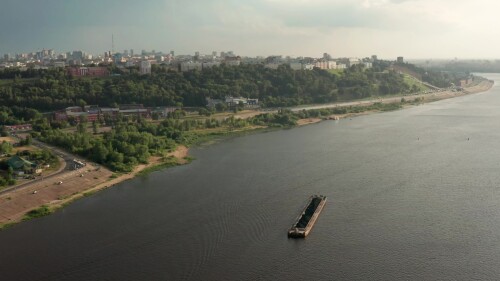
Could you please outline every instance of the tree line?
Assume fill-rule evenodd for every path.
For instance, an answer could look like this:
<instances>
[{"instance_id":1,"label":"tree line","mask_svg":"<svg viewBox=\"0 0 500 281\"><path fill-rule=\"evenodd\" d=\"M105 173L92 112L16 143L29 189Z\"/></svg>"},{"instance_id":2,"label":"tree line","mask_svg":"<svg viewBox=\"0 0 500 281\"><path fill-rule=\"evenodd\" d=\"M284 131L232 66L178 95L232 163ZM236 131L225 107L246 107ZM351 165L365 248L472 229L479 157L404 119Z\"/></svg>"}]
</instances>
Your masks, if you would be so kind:
<instances>
[{"instance_id":1,"label":"tree line","mask_svg":"<svg viewBox=\"0 0 500 281\"><path fill-rule=\"evenodd\" d=\"M103 106L115 106L119 104L143 104L147 106L182 106L202 107L206 105L206 98L216 98L221 99L227 96L239 96L259 99L263 107L278 107L317 103L323 103L363 98L376 95L384 95L408 92L412 90L405 82L401 75L392 71L385 71L389 62L375 62L373 69L365 69L358 65L345 70L341 75L320 69L308 70L292 70L289 66L284 65L275 70L266 68L262 65L220 66L199 71L195 70L182 73L169 70L164 66L154 66L152 75L126 74L117 77L99 78L74 78L67 75L63 69L35 70L20 74L13 70L0 70L0 78L15 77L7 83L0 82L0 104L7 107L22 106L44 112L57 110L70 106L92 104Z\"/></svg>"}]
</instances>

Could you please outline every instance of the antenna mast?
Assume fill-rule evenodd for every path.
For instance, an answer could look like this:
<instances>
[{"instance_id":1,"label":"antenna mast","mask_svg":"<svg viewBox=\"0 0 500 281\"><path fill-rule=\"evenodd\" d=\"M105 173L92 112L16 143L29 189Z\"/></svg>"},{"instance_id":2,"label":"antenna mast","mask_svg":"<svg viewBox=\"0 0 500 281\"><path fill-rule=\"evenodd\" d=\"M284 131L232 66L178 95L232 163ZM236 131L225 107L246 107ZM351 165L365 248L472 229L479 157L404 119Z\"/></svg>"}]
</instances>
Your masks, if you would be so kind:
<instances>
[{"instance_id":1,"label":"antenna mast","mask_svg":"<svg viewBox=\"0 0 500 281\"><path fill-rule=\"evenodd\" d=\"M111 51L113 55L114 53L114 34L112 34L112 50Z\"/></svg>"}]
</instances>

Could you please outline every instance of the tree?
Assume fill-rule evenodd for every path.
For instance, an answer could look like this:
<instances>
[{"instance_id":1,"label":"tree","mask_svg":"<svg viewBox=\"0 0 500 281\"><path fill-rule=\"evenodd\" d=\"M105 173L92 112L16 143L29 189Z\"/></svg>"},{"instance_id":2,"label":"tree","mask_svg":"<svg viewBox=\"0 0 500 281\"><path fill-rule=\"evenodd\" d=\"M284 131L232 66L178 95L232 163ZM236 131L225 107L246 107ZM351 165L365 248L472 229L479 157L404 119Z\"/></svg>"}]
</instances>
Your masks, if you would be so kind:
<instances>
[{"instance_id":1,"label":"tree","mask_svg":"<svg viewBox=\"0 0 500 281\"><path fill-rule=\"evenodd\" d=\"M77 132L80 134L84 134L86 131L86 123L82 122L80 122L80 124L79 122L77 126L76 129L77 127Z\"/></svg>"},{"instance_id":2,"label":"tree","mask_svg":"<svg viewBox=\"0 0 500 281\"><path fill-rule=\"evenodd\" d=\"M92 149L92 153L91 157L95 162L103 164L105 163L109 153L109 152L105 145L101 142L99 142L95 144Z\"/></svg>"},{"instance_id":3,"label":"tree","mask_svg":"<svg viewBox=\"0 0 500 281\"><path fill-rule=\"evenodd\" d=\"M79 118L81 124L82 123L86 124L88 121L88 120L87 116L83 115L82 114Z\"/></svg>"},{"instance_id":4,"label":"tree","mask_svg":"<svg viewBox=\"0 0 500 281\"><path fill-rule=\"evenodd\" d=\"M204 116L210 116L211 114L211 112L205 108L200 108L198 111L199 115Z\"/></svg>"},{"instance_id":5,"label":"tree","mask_svg":"<svg viewBox=\"0 0 500 281\"><path fill-rule=\"evenodd\" d=\"M215 107L218 112L222 112L226 110L227 110L227 105L224 103L219 103L215 105Z\"/></svg>"},{"instance_id":6,"label":"tree","mask_svg":"<svg viewBox=\"0 0 500 281\"><path fill-rule=\"evenodd\" d=\"M0 154L6 154L11 153L12 149L12 144L9 143L5 141L3 141L0 145Z\"/></svg>"},{"instance_id":7,"label":"tree","mask_svg":"<svg viewBox=\"0 0 500 281\"><path fill-rule=\"evenodd\" d=\"M85 110L85 106L87 105L86 101L82 100L84 99L79 99L78 102L78 106L79 106L83 109L81 110Z\"/></svg>"},{"instance_id":8,"label":"tree","mask_svg":"<svg viewBox=\"0 0 500 281\"><path fill-rule=\"evenodd\" d=\"M68 123L72 126L76 126L78 124L78 120L73 116L68 116L68 120L67 118Z\"/></svg>"},{"instance_id":9,"label":"tree","mask_svg":"<svg viewBox=\"0 0 500 281\"><path fill-rule=\"evenodd\" d=\"M98 134L99 124L98 122L94 121L92 122L93 132L94 134Z\"/></svg>"},{"instance_id":10,"label":"tree","mask_svg":"<svg viewBox=\"0 0 500 281\"><path fill-rule=\"evenodd\" d=\"M157 112L153 112L152 115L152 120L159 120L160 116L161 115Z\"/></svg>"},{"instance_id":11,"label":"tree","mask_svg":"<svg viewBox=\"0 0 500 281\"><path fill-rule=\"evenodd\" d=\"M21 145L31 145L32 143L32 137L31 135L27 135L25 139L21 141L20 142Z\"/></svg>"},{"instance_id":12,"label":"tree","mask_svg":"<svg viewBox=\"0 0 500 281\"><path fill-rule=\"evenodd\" d=\"M9 136L8 135L8 133L6 128L4 127L6 126L0 126L0 136L3 137Z\"/></svg>"}]
</instances>

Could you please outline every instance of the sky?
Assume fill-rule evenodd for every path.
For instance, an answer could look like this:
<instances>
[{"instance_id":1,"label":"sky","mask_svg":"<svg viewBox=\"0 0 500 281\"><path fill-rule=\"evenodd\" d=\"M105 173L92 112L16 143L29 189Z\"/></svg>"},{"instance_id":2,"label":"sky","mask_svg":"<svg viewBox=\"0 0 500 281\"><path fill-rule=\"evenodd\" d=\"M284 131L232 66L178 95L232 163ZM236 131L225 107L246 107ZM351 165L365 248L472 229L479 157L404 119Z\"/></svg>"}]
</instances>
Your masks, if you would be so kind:
<instances>
[{"instance_id":1,"label":"sky","mask_svg":"<svg viewBox=\"0 0 500 281\"><path fill-rule=\"evenodd\" d=\"M29 52L44 49L54 49L58 52L81 50L95 54L101 54L111 49L111 38L114 34L115 52L133 48L136 53L144 49L168 52L173 49L176 54L193 54L197 51L207 55L213 51L230 51L243 56L257 56L280 55L321 57L325 52L335 57L363 57L377 55L381 58L394 59L397 55L415 59L428 58L500 58L500 16L500 1L489 0L252 0L12 0L2 0L0 4L0 54Z\"/></svg>"}]
</instances>

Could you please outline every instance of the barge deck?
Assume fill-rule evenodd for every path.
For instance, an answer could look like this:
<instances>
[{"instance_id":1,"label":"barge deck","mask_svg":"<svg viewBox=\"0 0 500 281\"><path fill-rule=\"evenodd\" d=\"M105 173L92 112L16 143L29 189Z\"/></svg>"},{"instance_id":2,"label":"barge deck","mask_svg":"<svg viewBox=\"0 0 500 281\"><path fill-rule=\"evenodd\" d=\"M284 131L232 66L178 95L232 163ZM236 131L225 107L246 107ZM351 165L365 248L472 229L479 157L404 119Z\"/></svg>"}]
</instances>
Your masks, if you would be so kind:
<instances>
[{"instance_id":1,"label":"barge deck","mask_svg":"<svg viewBox=\"0 0 500 281\"><path fill-rule=\"evenodd\" d=\"M326 203L327 197L322 195L314 195L309 198L309 200L307 204L295 222L292 226L288 231L288 238L305 238L310 232L323 208Z\"/></svg>"}]
</instances>

